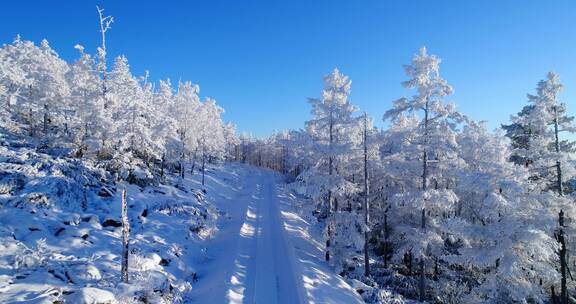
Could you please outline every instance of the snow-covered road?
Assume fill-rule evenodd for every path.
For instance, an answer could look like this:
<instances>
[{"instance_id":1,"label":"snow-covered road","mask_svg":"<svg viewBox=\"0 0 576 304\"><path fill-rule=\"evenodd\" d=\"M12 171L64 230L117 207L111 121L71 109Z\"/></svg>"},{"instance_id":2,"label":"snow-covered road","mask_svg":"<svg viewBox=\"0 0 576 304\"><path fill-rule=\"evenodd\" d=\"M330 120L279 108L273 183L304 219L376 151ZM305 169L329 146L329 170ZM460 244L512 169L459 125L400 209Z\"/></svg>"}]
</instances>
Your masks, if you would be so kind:
<instances>
[{"instance_id":1,"label":"snow-covered road","mask_svg":"<svg viewBox=\"0 0 576 304\"><path fill-rule=\"evenodd\" d=\"M294 212L293 197L285 191L280 177L270 171L241 166L237 172L235 180L241 183L233 193L226 193L227 199L221 201L220 210L226 210L226 218L222 223L219 234L207 246L204 259L197 268L199 279L194 288L194 298L200 303L362 303L361 298L339 277L332 272L322 259L323 248L309 232L309 224Z\"/></svg>"}]
</instances>

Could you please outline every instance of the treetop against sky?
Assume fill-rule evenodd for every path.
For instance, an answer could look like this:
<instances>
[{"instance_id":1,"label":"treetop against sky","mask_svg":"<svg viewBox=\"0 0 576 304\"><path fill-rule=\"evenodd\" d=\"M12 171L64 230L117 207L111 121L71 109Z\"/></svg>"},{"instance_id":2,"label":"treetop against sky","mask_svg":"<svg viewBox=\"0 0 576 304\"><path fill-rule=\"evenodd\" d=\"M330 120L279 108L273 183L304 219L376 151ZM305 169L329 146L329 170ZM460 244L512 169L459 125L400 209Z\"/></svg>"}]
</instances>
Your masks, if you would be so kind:
<instances>
[{"instance_id":1,"label":"treetop against sky","mask_svg":"<svg viewBox=\"0 0 576 304\"><path fill-rule=\"evenodd\" d=\"M377 125L383 126L381 119L384 112L392 107L392 101L409 94L399 83L405 80L402 65L407 63L422 45L442 59L441 72L455 90L449 98L458 104L459 110L475 119L488 121L491 129L509 121L509 116L519 111L527 102L526 93L534 93L537 83L549 70L558 73L564 86L560 99L568 105L568 111L573 113L576 106L576 67L572 56L576 51L576 4L572 1L464 1L417 1L405 2L363 1L361 5L357 2L339 1L166 1L159 2L79 1L58 5L45 1L11 1L4 4L0 14L0 33L3 43L10 43L16 34L39 43L45 37L61 57L70 62L79 56L73 45L82 44L88 53L94 54L100 41L96 5L103 7L115 19L107 39L110 58L123 54L128 58L134 75L142 75L149 70L151 79L191 80L201 86L201 95L214 97L226 109L225 120L235 122L240 130L262 137L276 130L302 127L302 122L311 116L307 98L319 96L322 88L322 77L337 67L352 80L351 101L375 118Z\"/></svg>"}]
</instances>

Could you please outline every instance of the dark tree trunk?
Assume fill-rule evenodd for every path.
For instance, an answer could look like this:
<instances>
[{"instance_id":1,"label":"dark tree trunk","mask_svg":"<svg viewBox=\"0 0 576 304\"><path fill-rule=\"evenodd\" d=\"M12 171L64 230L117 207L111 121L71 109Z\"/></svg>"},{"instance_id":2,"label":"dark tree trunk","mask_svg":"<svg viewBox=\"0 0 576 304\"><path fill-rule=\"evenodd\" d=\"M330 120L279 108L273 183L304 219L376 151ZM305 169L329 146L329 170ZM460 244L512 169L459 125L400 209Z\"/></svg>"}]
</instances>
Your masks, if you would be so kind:
<instances>
[{"instance_id":1,"label":"dark tree trunk","mask_svg":"<svg viewBox=\"0 0 576 304\"><path fill-rule=\"evenodd\" d=\"M427 153L428 133L429 111L429 104L427 99L424 111L424 139L423 164L422 184L422 188L424 192L427 190L428 170L428 157ZM425 301L425 278L424 253L420 258L420 268L419 291L419 295L420 301ZM421 227L424 232L426 228L426 220L425 205L424 205L421 212L422 212Z\"/></svg>"},{"instance_id":2,"label":"dark tree trunk","mask_svg":"<svg viewBox=\"0 0 576 304\"><path fill-rule=\"evenodd\" d=\"M425 274L424 255L422 255L420 259L420 268L419 289L419 300L421 301L425 301L425 287L426 289ZM425 209L423 208L421 212L422 212L421 217L421 227L423 231L426 229L426 218Z\"/></svg>"},{"instance_id":3,"label":"dark tree trunk","mask_svg":"<svg viewBox=\"0 0 576 304\"><path fill-rule=\"evenodd\" d=\"M364 220L366 225L364 235L364 248L365 270L365 275L366 277L370 276L370 270L368 248L368 239L369 235L368 231L369 221L369 207L368 198L369 194L368 179L368 165L367 142L367 116L364 112L364 207Z\"/></svg>"},{"instance_id":4,"label":"dark tree trunk","mask_svg":"<svg viewBox=\"0 0 576 304\"><path fill-rule=\"evenodd\" d=\"M43 124L43 131L45 135L48 134L48 130L49 114L49 108L47 104L45 104L44 107Z\"/></svg>"},{"instance_id":5,"label":"dark tree trunk","mask_svg":"<svg viewBox=\"0 0 576 304\"><path fill-rule=\"evenodd\" d=\"M566 257L567 251L565 239L564 228L564 212L561 210L559 214L559 228L557 236L558 241L561 246L559 253L560 262L561 282L560 304L568 304L567 285L567 261Z\"/></svg>"},{"instance_id":6,"label":"dark tree trunk","mask_svg":"<svg viewBox=\"0 0 576 304\"><path fill-rule=\"evenodd\" d=\"M554 111L554 119L555 141L555 148L558 158L560 155L559 132L558 125L557 108L555 105L553 109ZM557 175L557 188L559 195L563 195L562 174L561 162L558 159L556 163Z\"/></svg>"},{"instance_id":7,"label":"dark tree trunk","mask_svg":"<svg viewBox=\"0 0 576 304\"><path fill-rule=\"evenodd\" d=\"M81 206L83 211L86 212L87 208L88 208L87 193L87 187L88 186L84 185L83 190L83 195L82 206Z\"/></svg>"},{"instance_id":8,"label":"dark tree trunk","mask_svg":"<svg viewBox=\"0 0 576 304\"><path fill-rule=\"evenodd\" d=\"M408 275L412 275L413 273L413 255L411 251L408 251L405 255L405 263L408 269Z\"/></svg>"},{"instance_id":9,"label":"dark tree trunk","mask_svg":"<svg viewBox=\"0 0 576 304\"><path fill-rule=\"evenodd\" d=\"M425 301L425 273L424 258L421 258L420 261L420 271L419 290L419 299L421 302Z\"/></svg>"},{"instance_id":10,"label":"dark tree trunk","mask_svg":"<svg viewBox=\"0 0 576 304\"><path fill-rule=\"evenodd\" d=\"M329 159L329 176L332 176L333 172L333 159L332 155L333 135L333 121L332 112L330 112L329 133L329 147L330 152ZM328 217L329 217L332 211L332 192L330 188L328 191L328 203L327 201L328 209ZM327 246L326 251L326 259L328 262L329 258L329 253L328 246ZM328 240L331 238L331 233L329 228L328 233ZM328 245L330 243L328 241L327 245Z\"/></svg>"},{"instance_id":11,"label":"dark tree trunk","mask_svg":"<svg viewBox=\"0 0 576 304\"><path fill-rule=\"evenodd\" d=\"M203 151L202 160L202 184L204 187L205 183L205 161L206 157L204 152Z\"/></svg>"},{"instance_id":12,"label":"dark tree trunk","mask_svg":"<svg viewBox=\"0 0 576 304\"><path fill-rule=\"evenodd\" d=\"M388 225L388 221L387 210L386 213L384 215L384 268L387 268L388 266L388 257L389 245L388 240L389 236Z\"/></svg>"},{"instance_id":13,"label":"dark tree trunk","mask_svg":"<svg viewBox=\"0 0 576 304\"><path fill-rule=\"evenodd\" d=\"M32 115L32 106L33 94L32 85L29 85L28 90L29 88L28 101L29 110L28 117L29 131L29 135L32 136L34 135L34 125Z\"/></svg>"},{"instance_id":14,"label":"dark tree trunk","mask_svg":"<svg viewBox=\"0 0 576 304\"><path fill-rule=\"evenodd\" d=\"M161 168L160 177L163 178L164 176L165 160L165 154L163 153L161 161Z\"/></svg>"}]
</instances>

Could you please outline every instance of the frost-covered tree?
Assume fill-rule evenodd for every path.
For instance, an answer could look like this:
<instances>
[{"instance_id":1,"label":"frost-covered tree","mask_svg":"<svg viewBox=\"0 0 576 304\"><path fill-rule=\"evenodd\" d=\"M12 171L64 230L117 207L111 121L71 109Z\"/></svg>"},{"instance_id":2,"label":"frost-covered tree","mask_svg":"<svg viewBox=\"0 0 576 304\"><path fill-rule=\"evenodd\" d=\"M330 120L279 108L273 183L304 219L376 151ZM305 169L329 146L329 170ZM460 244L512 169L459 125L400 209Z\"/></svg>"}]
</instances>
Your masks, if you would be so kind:
<instances>
[{"instance_id":1,"label":"frost-covered tree","mask_svg":"<svg viewBox=\"0 0 576 304\"><path fill-rule=\"evenodd\" d=\"M338 202L339 197L356 192L356 186L345 179L345 175L337 169L341 165L340 160L348 156L354 144L359 144L352 141L350 130L358 126L357 121L352 114L357 111L357 107L350 103L349 98L351 83L348 77L340 73L338 69L334 69L330 74L324 77L324 88L322 92L322 97L318 99L314 98L308 99L312 106L313 119L306 122L306 130L313 142L316 159L313 170L313 174L316 181L311 181L307 183L318 186L319 190L315 197L325 197L325 207L328 214L339 209Z\"/></svg>"},{"instance_id":2,"label":"frost-covered tree","mask_svg":"<svg viewBox=\"0 0 576 304\"><path fill-rule=\"evenodd\" d=\"M226 143L226 158L229 160L238 160L238 159L236 155L237 148L240 143L240 139L238 138L235 125L231 123L228 123L223 126L224 139Z\"/></svg>"},{"instance_id":3,"label":"frost-covered tree","mask_svg":"<svg viewBox=\"0 0 576 304\"><path fill-rule=\"evenodd\" d=\"M178 88L177 92L174 97L172 113L176 120L176 123L178 139L177 145L169 153L173 157L179 160L180 175L184 177L184 169L183 164L187 155L193 153L193 162L195 162L195 157L198 147L198 133L196 121L194 118L200 106L199 89L199 85L194 85L190 82L180 82Z\"/></svg>"},{"instance_id":4,"label":"frost-covered tree","mask_svg":"<svg viewBox=\"0 0 576 304\"><path fill-rule=\"evenodd\" d=\"M154 161L160 159L163 148L160 141L153 137L152 129L158 116L154 112L152 106L152 95L148 86L142 86L136 78L132 76L126 57L121 56L116 59L108 81L109 89L107 99L110 103L108 108L114 112L113 116L116 126L113 136L113 141L115 165L121 172L121 176L131 179L137 171L145 176L149 176L150 164Z\"/></svg>"},{"instance_id":5,"label":"frost-covered tree","mask_svg":"<svg viewBox=\"0 0 576 304\"><path fill-rule=\"evenodd\" d=\"M202 159L202 165L201 169L202 173L202 184L205 185L205 165L207 160L209 161L215 159L223 159L224 157L226 146L224 127L221 119L221 115L224 111L221 107L217 106L215 100L206 97L206 100L202 103L197 112L198 122L196 120L198 136L198 145Z\"/></svg>"},{"instance_id":6,"label":"frost-covered tree","mask_svg":"<svg viewBox=\"0 0 576 304\"><path fill-rule=\"evenodd\" d=\"M55 51L50 48L47 40L42 40L40 47L40 59L42 63L40 68L33 77L35 78L34 82L39 93L37 96L42 108L42 129L44 134L49 136L54 135L50 128L55 127L61 132L65 129L66 124L69 119L70 106L69 97L69 87L65 76L69 68L66 62L59 58Z\"/></svg>"},{"instance_id":7,"label":"frost-covered tree","mask_svg":"<svg viewBox=\"0 0 576 304\"><path fill-rule=\"evenodd\" d=\"M512 124L506 128L515 130L512 135L514 152L532 172L531 179L539 190L545 190L554 189L561 194L565 182L574 177L574 160L572 155L576 150L576 142L560 138L562 132L576 133L576 128L573 122L575 117L568 116L566 112L566 104L559 102L559 94L562 88L557 74L550 72L545 79L538 83L535 95L528 94L529 105L517 116L512 117Z\"/></svg>"},{"instance_id":8,"label":"frost-covered tree","mask_svg":"<svg viewBox=\"0 0 576 304\"><path fill-rule=\"evenodd\" d=\"M13 63L20 67L22 74L16 76L9 72L3 77L7 83L7 92L12 92L10 104L14 106L16 113L27 126L29 135L51 140L57 132L61 132L64 128L65 118L65 113L68 108L69 96L69 87L65 77L69 67L50 47L47 41L43 40L38 48L32 41L22 41L18 36L11 45L5 46L3 51L5 60Z\"/></svg>"},{"instance_id":9,"label":"frost-covered tree","mask_svg":"<svg viewBox=\"0 0 576 304\"><path fill-rule=\"evenodd\" d=\"M462 157L467 165L459 169L458 182L455 188L459 200L453 216L445 223L450 236L446 243L450 252L443 258L450 264L472 269L472 277L478 280L479 284L469 284L471 291L464 300L471 303L481 303L489 299L502 302L523 302L529 300L539 303L546 302L548 298L547 290L553 285L558 276L555 266L558 247L553 235L558 208L554 206L558 203L546 198L532 195L527 191L526 178L529 172L522 166L517 166L508 161L510 154L507 142L501 134L487 132L483 124L469 122L458 136Z\"/></svg>"},{"instance_id":10,"label":"frost-covered tree","mask_svg":"<svg viewBox=\"0 0 576 304\"><path fill-rule=\"evenodd\" d=\"M353 181L353 175L361 172L350 172L351 159L358 159L361 153L362 131L360 120L352 115L358 110L349 100L351 81L336 68L330 74L324 77L324 87L321 98L313 98L309 99L312 109L313 118L306 122L306 131L311 144L310 165L299 175L298 180L301 185L300 189L318 204L318 211L321 218L327 218L325 231L326 241L326 259L331 261L338 269L342 270L351 253L364 247L362 241L365 226L360 215L349 209L344 211L343 206L351 206L343 202L357 199L357 194L361 191L361 187ZM357 162L355 169L361 168Z\"/></svg>"},{"instance_id":11,"label":"frost-covered tree","mask_svg":"<svg viewBox=\"0 0 576 304\"><path fill-rule=\"evenodd\" d=\"M515 115L511 116L512 122L507 125L502 124L502 128L506 131L506 136L511 140L512 154L510 160L514 163L520 165L529 166L531 160L521 155L522 153L517 152L523 150L528 149L529 145L530 136L529 135L531 131L529 125L525 124L525 117L529 115L533 108L531 105L523 106L523 109Z\"/></svg>"},{"instance_id":12,"label":"frost-covered tree","mask_svg":"<svg viewBox=\"0 0 576 304\"><path fill-rule=\"evenodd\" d=\"M104 109L104 100L101 94L100 80L97 73L95 63L92 57L84 51L82 46L78 45L75 47L80 53L80 58L70 66L70 70L66 76L70 85L71 93L70 97L73 116L70 127L71 131L68 135L70 141L77 150L77 155L81 156L87 153L93 154L100 150L102 141L113 128L113 124L110 113Z\"/></svg>"},{"instance_id":13,"label":"frost-covered tree","mask_svg":"<svg viewBox=\"0 0 576 304\"><path fill-rule=\"evenodd\" d=\"M363 186L363 193L362 198L363 202L362 206L364 218L364 267L365 271L364 274L367 278L370 274L369 239L370 235L371 218L370 214L372 209L371 204L373 197L371 194L371 187L372 179L374 175L373 172L381 169L379 159L380 157L378 149L379 132L371 126L372 124L365 111L363 121L363 138L362 142L363 166L362 182Z\"/></svg>"},{"instance_id":14,"label":"frost-covered tree","mask_svg":"<svg viewBox=\"0 0 576 304\"><path fill-rule=\"evenodd\" d=\"M178 127L178 122L173 112L175 100L172 86L169 79L164 81L159 81L159 90L153 94L153 103L151 106L153 113L156 113L151 132L152 132L152 137L159 141L161 148L160 164L161 168L161 175L163 175L167 159L171 158L171 153L179 148Z\"/></svg>"},{"instance_id":15,"label":"frost-covered tree","mask_svg":"<svg viewBox=\"0 0 576 304\"><path fill-rule=\"evenodd\" d=\"M14 45L6 45L0 49L0 114L4 123L4 127L14 132L18 132L22 131L16 121L18 113L17 102L21 97L22 90L26 88L25 73L14 54ZM20 41L19 35L15 40L15 44Z\"/></svg>"},{"instance_id":16,"label":"frost-covered tree","mask_svg":"<svg viewBox=\"0 0 576 304\"><path fill-rule=\"evenodd\" d=\"M314 144L309 134L305 130L299 129L301 130L292 130L285 132L278 133L275 139L275 142L282 151L282 168L284 174L288 174L291 178L295 179L303 172L314 166L314 153L313 146ZM304 182L299 184L303 188L301 192L311 194L311 196L317 196L318 194L313 187L309 187Z\"/></svg>"},{"instance_id":17,"label":"frost-covered tree","mask_svg":"<svg viewBox=\"0 0 576 304\"><path fill-rule=\"evenodd\" d=\"M439 74L440 58L428 54L426 48L422 48L413 58L411 64L403 67L410 80L402 82L403 86L409 89L415 89L416 93L410 98L402 98L394 102L393 108L385 112L384 119L401 123L407 115L420 115L412 121L418 125L412 127L414 134L410 139L406 150L387 156L401 162L408 163L407 167L412 169L418 175L406 176L409 180L404 190L394 195L395 209L404 225L398 229L404 243L399 252L416 255L420 264L420 277L419 288L420 300L425 300L425 261L427 257L437 256L443 245L441 234L442 215L453 210L457 198L451 188L453 181L447 171L459 166L462 162L457 153L458 147L456 140L457 124L465 118L455 110L454 104L444 102L443 98L452 93L452 89ZM415 176L420 179L419 188L413 188ZM419 223L415 221L417 213L421 213ZM421 169L416 169L419 165Z\"/></svg>"},{"instance_id":18,"label":"frost-covered tree","mask_svg":"<svg viewBox=\"0 0 576 304\"><path fill-rule=\"evenodd\" d=\"M512 118L512 126L521 126L523 131L514 133L525 145L513 145L514 153L526 161L522 164L530 171L529 178L532 192L544 203L547 211L552 211L560 217L574 218L573 198L562 196L573 191L570 187L566 188L570 180L574 180L575 172L573 155L576 147L576 142L561 138L561 132L575 133L574 117L568 116L565 104L559 101L559 97L562 87L558 75L550 71L545 79L538 82L535 95L528 94L529 105L524 108L529 110ZM567 278L568 260L566 246L570 246L571 237L574 233L574 228L571 221L567 221L563 227L559 227L555 236L558 242L557 256L560 260L556 264L560 270L560 302L567 302ZM553 288L555 282L550 280L548 275L547 281ZM513 138L513 143L520 141Z\"/></svg>"},{"instance_id":19,"label":"frost-covered tree","mask_svg":"<svg viewBox=\"0 0 576 304\"><path fill-rule=\"evenodd\" d=\"M41 149L94 160L102 167L132 182L147 180L152 181L156 174L163 174L165 168L174 168L179 165L182 176L187 162L191 163L191 172L193 172L198 154L206 161L223 160L231 156L239 143L234 126L223 122L221 117L223 110L210 98L201 104L199 96L199 87L189 82L181 82L175 93L169 80L159 81L158 90L148 77L136 77L132 75L126 56L117 57L110 72L107 65L107 33L113 21L112 16L105 16L102 9L98 7L101 42L95 55L90 55L80 44L75 47L79 52L79 57L73 64L61 60L45 39L38 46L17 36L14 42L0 47L0 128L17 136L25 136ZM45 149L54 147L66 149Z\"/></svg>"}]
</instances>

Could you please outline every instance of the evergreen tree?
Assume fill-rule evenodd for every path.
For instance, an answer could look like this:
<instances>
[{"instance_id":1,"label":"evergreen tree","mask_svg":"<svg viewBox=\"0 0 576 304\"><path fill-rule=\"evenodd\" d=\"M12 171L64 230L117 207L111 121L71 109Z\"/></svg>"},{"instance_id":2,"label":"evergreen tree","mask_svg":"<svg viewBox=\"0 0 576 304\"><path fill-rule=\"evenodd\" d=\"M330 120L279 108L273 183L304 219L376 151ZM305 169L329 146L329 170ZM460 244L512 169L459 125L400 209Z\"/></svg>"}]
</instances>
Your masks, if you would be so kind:
<instances>
[{"instance_id":1,"label":"evergreen tree","mask_svg":"<svg viewBox=\"0 0 576 304\"><path fill-rule=\"evenodd\" d=\"M575 175L572 155L576 150L576 142L560 138L560 132L576 133L576 128L573 123L574 117L568 116L566 112L566 105L559 101L559 94L562 88L557 74L548 73L547 78L539 82L535 95L528 95L529 104L521 114L512 118L516 130L513 134L513 146L515 155L520 159L524 160L524 164L531 170L530 178L534 183L537 190L548 190L553 189L558 192L564 185L566 181L572 179Z\"/></svg>"},{"instance_id":2,"label":"evergreen tree","mask_svg":"<svg viewBox=\"0 0 576 304\"><path fill-rule=\"evenodd\" d=\"M403 238L400 253L418 257L420 266L419 293L421 302L425 300L425 265L427 258L439 255L444 244L441 236L442 214L452 211L457 200L456 196L450 187L453 181L447 172L462 165L457 153L458 147L456 140L457 130L455 126L465 118L454 110L454 104L443 102L443 98L452 93L452 89L439 74L440 58L428 54L426 48L421 48L418 54L414 56L410 65L403 66L409 79L401 84L405 87L417 91L410 99L402 98L394 102L393 108L385 113L384 120L403 122L407 115L420 113L422 117L415 118L412 122L418 125L411 127L415 134L411 137L406 150L390 156L404 163L411 163L408 167L416 171L409 171L419 175L420 181L418 188L414 188L414 176L408 176L409 180L404 190L395 196L396 212L404 227L398 230ZM418 212L420 219L418 224L413 220ZM416 169L420 165L420 170Z\"/></svg>"},{"instance_id":3,"label":"evergreen tree","mask_svg":"<svg viewBox=\"0 0 576 304\"><path fill-rule=\"evenodd\" d=\"M353 175L347 171L349 162L359 152L362 141L360 121L352 115L358 110L349 100L351 82L348 77L340 73L336 68L330 74L324 77L324 87L321 99L308 99L312 106L313 119L306 122L306 130L312 143L312 165L298 179L313 190L308 193L319 205L320 215L328 219L325 227L326 247L326 259L331 261L340 271L344 268L351 252L348 248L355 248L359 250L363 248L362 237L365 227L360 215L350 210L343 210L343 202L354 199L361 189L358 185L347 178Z\"/></svg>"}]
</instances>

